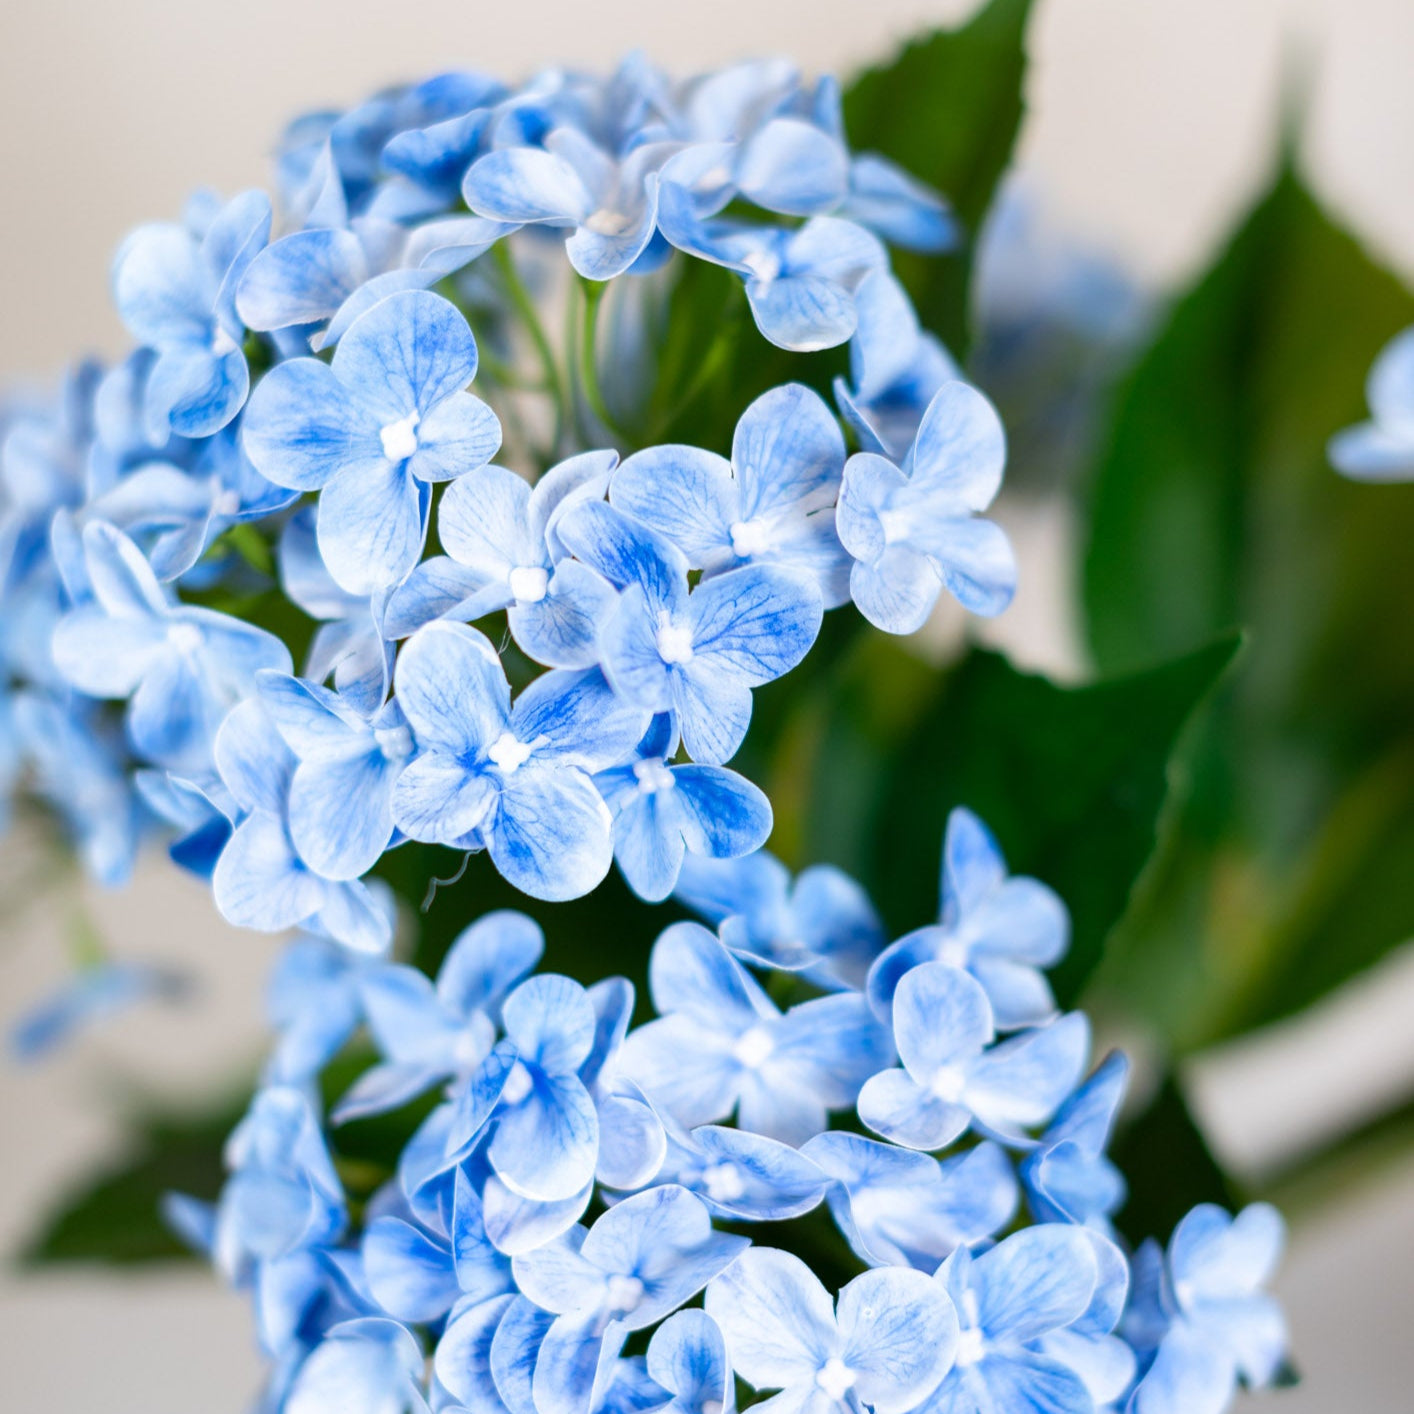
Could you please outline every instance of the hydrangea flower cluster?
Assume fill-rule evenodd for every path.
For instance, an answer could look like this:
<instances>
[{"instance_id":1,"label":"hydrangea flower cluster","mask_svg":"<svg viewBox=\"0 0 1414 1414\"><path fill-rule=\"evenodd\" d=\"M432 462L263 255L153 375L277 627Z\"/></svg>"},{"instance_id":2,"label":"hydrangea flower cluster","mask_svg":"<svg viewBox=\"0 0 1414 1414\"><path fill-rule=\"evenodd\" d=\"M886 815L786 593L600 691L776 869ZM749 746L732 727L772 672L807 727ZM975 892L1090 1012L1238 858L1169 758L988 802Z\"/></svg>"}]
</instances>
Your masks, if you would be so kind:
<instances>
[{"instance_id":1,"label":"hydrangea flower cluster","mask_svg":"<svg viewBox=\"0 0 1414 1414\"><path fill-rule=\"evenodd\" d=\"M999 491L1006 448L997 415L913 314L888 249L938 252L954 239L945 201L881 157L849 151L836 86L772 60L676 83L636 56L605 80L554 70L519 88L458 72L293 124L278 152L278 196L196 197L180 222L140 228L117 254L114 299L139 347L116 367L76 369L54 407L16 405L5 414L0 519L0 786L22 779L53 802L97 879L121 883L145 834L161 830L233 924L296 933L271 987L278 1046L227 1154L229 1181L214 1207L174 1196L170 1219L251 1297L272 1374L265 1407L295 1414L465 1410L478 1414L724 1413L756 1391L784 1411L973 1414L1002 1409L1196 1414L1277 1373L1285 1345L1279 1312L1260 1291L1281 1241L1271 1210L1195 1210L1169 1246L1129 1257L1110 1223L1125 1187L1104 1151L1125 1083L1118 1056L1092 1072L1086 1019L1059 1013L1044 972L1067 948L1065 906L1039 881L1011 877L983 823L961 810L947 828L939 921L891 941L860 886L833 868L791 874L766 852L771 803L731 765L751 723L753 690L788 673L811 651L825 612L847 604L891 634L919 629L944 590L978 615L1005 609L1016 581L1009 543L985 512ZM539 973L541 928L518 910L472 920L432 978L391 958L397 908L371 870L408 840L484 853L530 899L576 899L617 868L643 900L677 898L701 919L667 926L652 950L647 1020L631 983ZM719 450L617 436L598 365L652 363L653 301L693 261L730 271L763 338L794 354L849 346L831 396L791 381L752 400ZM348 1193L328 1128L417 1103L428 1113L372 1196ZM324 1115L319 1075L359 1035L378 1056ZM547 335L542 307L564 298L588 327L563 350ZM602 300L615 301L611 334L594 323Z\"/></svg>"}]
</instances>

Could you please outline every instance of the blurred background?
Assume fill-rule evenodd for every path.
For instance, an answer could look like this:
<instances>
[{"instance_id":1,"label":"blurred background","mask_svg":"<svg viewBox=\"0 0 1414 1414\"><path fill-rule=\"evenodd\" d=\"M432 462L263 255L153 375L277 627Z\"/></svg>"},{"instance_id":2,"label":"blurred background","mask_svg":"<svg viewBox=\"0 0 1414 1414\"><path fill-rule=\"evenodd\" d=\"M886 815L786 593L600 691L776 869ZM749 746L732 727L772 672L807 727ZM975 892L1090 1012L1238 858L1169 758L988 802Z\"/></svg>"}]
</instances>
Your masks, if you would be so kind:
<instances>
[{"instance_id":1,"label":"blurred background","mask_svg":"<svg viewBox=\"0 0 1414 1414\"><path fill-rule=\"evenodd\" d=\"M285 119L306 108L344 105L389 82L464 64L512 77L550 62L603 68L635 45L680 73L767 51L789 53L808 69L853 73L919 30L968 18L973 0L719 0L699 5L541 0L536 6L251 0L238 7L142 0L111 6L53 1L6 7L0 26L0 161L7 217L0 231L0 379L48 378L79 351L120 354L126 344L106 296L109 256L134 223L174 217L197 184L230 192L267 180L264 157ZM1285 94L1302 90L1298 169L1328 213L1406 284L1414 273L1414 5L1386 0L1038 0L1028 34L1027 107L1010 188L1017 197L983 282L1002 332L1010 301L1079 279L1117 363L1163 321L1168 302L1207 267L1275 173ZM1365 970L1330 965L1342 938L1339 897L1316 895L1335 923L1294 952L1283 999L1264 991L1238 1024L1197 1002L1175 1010L1191 979L1127 973L1123 953L1097 985L1143 995L1144 1014L1178 1056L1180 1085L1216 1157L1243 1188L1288 1202L1295 1231L1277 1289L1289 1307L1304 1387L1256 1402L1294 1414L1405 1411L1414 1381L1414 1152L1405 1109L1414 1092L1414 952L1381 946L1360 953ZM22 1251L45 1212L119 1151L136 1097L196 1104L253 1070L263 1043L259 989L277 943L223 926L202 887L153 855L130 890L106 896L61 871L23 827L0 842L0 1022L63 978L66 936L80 923L97 928L114 956L181 964L197 980L183 1007L143 1007L93 1031L40 1069L0 1068L0 1250ZM107 1270L80 1265L0 1275L0 1356L7 1407L154 1413L244 1408L258 1368L243 1302L194 1266ZM1025 574L1017 606L986 635L1021 666L1074 682L1125 659L1120 628L1082 631L1073 465L1085 461L1084 427L1014 428L1019 490L1005 510ZM976 352L1005 388L1010 372L1000 337ZM1411 600L1387 604L1381 632L1409 634ZM1414 878L1408 834L1393 842L1388 869ZM1357 384L1378 346L1355 343L1348 377ZM1183 891L1148 879L1151 911ZM946 645L956 625L931 625L929 644ZM1225 897L1253 888L1239 873L1224 882ZM1268 540L1265 555L1300 552ZM1254 987L1240 967L1229 988ZM1361 299L1394 299L1376 284Z\"/></svg>"}]
</instances>

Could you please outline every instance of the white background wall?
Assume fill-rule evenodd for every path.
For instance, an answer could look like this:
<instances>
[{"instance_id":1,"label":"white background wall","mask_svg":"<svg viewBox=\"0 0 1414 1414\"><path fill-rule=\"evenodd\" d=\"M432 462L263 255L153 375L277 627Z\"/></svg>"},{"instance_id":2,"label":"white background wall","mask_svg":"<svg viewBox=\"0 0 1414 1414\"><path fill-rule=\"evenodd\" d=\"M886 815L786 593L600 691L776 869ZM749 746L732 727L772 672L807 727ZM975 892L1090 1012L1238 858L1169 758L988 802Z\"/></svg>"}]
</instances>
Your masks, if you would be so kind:
<instances>
[{"instance_id":1,"label":"white background wall","mask_svg":"<svg viewBox=\"0 0 1414 1414\"><path fill-rule=\"evenodd\" d=\"M263 158L285 117L303 108L348 103L380 84L464 63L514 76L547 61L601 67L635 44L682 71L761 51L790 51L806 66L847 72L914 30L966 14L970 0L700 0L696 4L558 0L490 5L481 0L245 0L239 5L163 0L9 0L0 16L0 378L50 374L79 349L118 353L124 342L106 299L107 261L119 237L138 220L173 217L196 184L232 191L265 179ZM1282 67L1304 62L1315 94L1306 144L1314 183L1384 258L1414 273L1414 5L1408 0L1039 0L1022 164L1062 225L1111 249L1145 278L1163 285L1196 268L1259 182L1271 153ZM102 898L66 879L40 890L32 847L13 837L0 845L0 1021L60 977L65 919L82 901L119 955L184 960L204 981L189 1011L134 1013L37 1072L0 1071L0 1250L11 1250L40 1206L114 1144L116 1099L139 1085L200 1095L260 1051L259 988L272 943L221 926L202 890L154 860L127 894ZM0 1278L0 1409L117 1414L223 1414L243 1407L256 1373L241 1304L200 1274L74 1274ZM1405 1166L1298 1228L1282 1279L1307 1385L1269 1404L1286 1414L1391 1414L1408 1410L1414 1358L1406 1333L1414 1308L1414 1168ZM1206 1063L1196 1073L1198 1099L1228 1157L1248 1167L1343 1123L1361 1106L1414 1088L1414 957L1393 962L1319 1017ZM1047 657L1025 626L1055 620L1055 578L1017 613L1023 653Z\"/></svg>"}]
</instances>

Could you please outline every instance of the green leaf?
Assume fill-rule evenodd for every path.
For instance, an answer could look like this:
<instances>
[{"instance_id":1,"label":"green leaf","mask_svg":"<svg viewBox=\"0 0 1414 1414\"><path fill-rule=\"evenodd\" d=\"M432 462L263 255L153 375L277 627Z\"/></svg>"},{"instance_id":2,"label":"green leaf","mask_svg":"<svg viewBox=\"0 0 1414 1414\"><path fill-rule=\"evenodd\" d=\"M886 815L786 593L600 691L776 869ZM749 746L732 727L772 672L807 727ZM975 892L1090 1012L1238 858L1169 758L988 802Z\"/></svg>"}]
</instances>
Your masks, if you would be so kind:
<instances>
[{"instance_id":1,"label":"green leaf","mask_svg":"<svg viewBox=\"0 0 1414 1414\"><path fill-rule=\"evenodd\" d=\"M1072 912L1072 951L1052 976L1063 1004L1072 1004L1093 972L1105 943L1154 847L1159 818L1169 789L1168 763L1183 725L1232 660L1240 640L1230 634L1187 656L1144 673L1073 689L1018 671L997 654L978 650L941 678L879 635L863 640L831 695L835 704L815 728L815 787L805 805L801 858L830 860L856 873L871 891L895 936L936 916L939 861L947 814L958 804L972 808L994 831L1013 871L1038 876L1058 891Z\"/></svg>"},{"instance_id":2,"label":"green leaf","mask_svg":"<svg viewBox=\"0 0 1414 1414\"><path fill-rule=\"evenodd\" d=\"M1111 1146L1111 1157L1126 1177L1130 1196L1115 1218L1120 1231L1135 1245L1152 1236L1164 1244L1180 1219L1197 1203L1212 1202L1233 1210L1241 1199L1212 1154L1174 1078L1164 1080L1150 1105L1137 1117L1121 1126Z\"/></svg>"},{"instance_id":3,"label":"green leaf","mask_svg":"<svg viewBox=\"0 0 1414 1414\"><path fill-rule=\"evenodd\" d=\"M924 324L936 332L960 359L967 351L972 246L1012 152L1024 113L1025 37L1032 0L991 0L966 24L955 30L939 30L908 43L891 62L866 70L855 79L844 95L845 125L853 149L880 152L947 196L963 229L963 251L943 260L898 251L894 269L912 296Z\"/></svg>"},{"instance_id":4,"label":"green leaf","mask_svg":"<svg viewBox=\"0 0 1414 1414\"><path fill-rule=\"evenodd\" d=\"M1115 672L1172 653L1236 622L1250 630L1253 648L1241 678L1224 693L1190 758L1195 787L1120 947L1109 983L1184 1048L1298 1011L1414 933L1414 878L1407 866L1414 823L1414 639L1407 622L1414 591L1414 486L1360 486L1338 477L1325 456L1329 435L1364 416L1364 375L1383 342L1414 318L1414 299L1326 215L1286 169L1208 274L1178 303L1117 398L1112 433L1094 473L1083 591L1091 643L1100 667Z\"/></svg>"},{"instance_id":5,"label":"green leaf","mask_svg":"<svg viewBox=\"0 0 1414 1414\"><path fill-rule=\"evenodd\" d=\"M244 1109L244 1103L223 1103L206 1112L144 1116L134 1121L126 1155L61 1200L20 1254L26 1266L71 1262L138 1263L191 1257L191 1251L172 1234L161 1218L159 1204L164 1193L177 1190L209 1201L217 1197L222 1179L222 1146Z\"/></svg>"}]
</instances>

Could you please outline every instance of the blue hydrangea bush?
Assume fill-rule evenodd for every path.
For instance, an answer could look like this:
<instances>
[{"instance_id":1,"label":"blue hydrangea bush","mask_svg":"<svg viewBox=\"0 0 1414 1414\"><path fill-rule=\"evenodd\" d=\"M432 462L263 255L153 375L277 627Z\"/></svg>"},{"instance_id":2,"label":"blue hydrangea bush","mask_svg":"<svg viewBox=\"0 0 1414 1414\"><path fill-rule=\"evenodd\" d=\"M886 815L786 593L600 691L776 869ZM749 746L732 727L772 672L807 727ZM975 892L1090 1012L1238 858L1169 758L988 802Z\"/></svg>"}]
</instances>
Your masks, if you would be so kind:
<instances>
[{"instance_id":1,"label":"blue hydrangea bush","mask_svg":"<svg viewBox=\"0 0 1414 1414\"><path fill-rule=\"evenodd\" d=\"M829 865L793 874L765 850L774 815L762 787L733 768L760 689L803 663L832 614L908 635L946 594L977 616L1006 609L1017 577L1009 540L986 514L1001 484L1006 447L999 415L920 322L890 260L945 252L958 233L946 201L890 160L849 147L837 87L770 60L676 82L636 56L605 78L549 71L519 87L457 72L292 124L277 151L276 194L197 195L178 221L139 228L116 254L113 297L136 347L120 364L77 367L52 405L15 403L5 421L0 772L49 800L95 879L121 884L145 838L161 834L234 925L291 935L271 984L276 1043L248 1112L229 1139L219 1202L170 1195L168 1220L250 1299L271 1375L260 1408L291 1413L720 1414L755 1402L783 1414L1213 1414L1284 1368L1282 1313L1264 1290L1283 1241L1274 1209L1195 1207L1167 1240L1131 1249L1111 1224L1127 1186L1105 1151L1128 1079L1122 1055L1095 1056L1085 1015L1059 1010L1047 976L1069 947L1066 903L1037 879L1012 876L984 821L961 808L947 822L938 917L895 939L858 883ZM704 266L729 273L760 341L816 372L751 393L706 447L664 438L660 390L682 291ZM605 962L592 985L539 967L546 940L538 907L590 894L615 870L642 901L677 900L652 949L645 995ZM389 853L424 845L485 856L526 906L471 915L434 976L397 959L416 913L378 875ZM27 1023L31 1050L158 980L117 967L94 972ZM1341 447L1351 467L1383 469L1408 452L1398 350L1375 385L1376 424ZM413 1115L372 1186L329 1147L344 1126ZM352 1053L365 1059L325 1108L332 1069ZM687 369L711 367L712 345L686 350Z\"/></svg>"}]
</instances>

